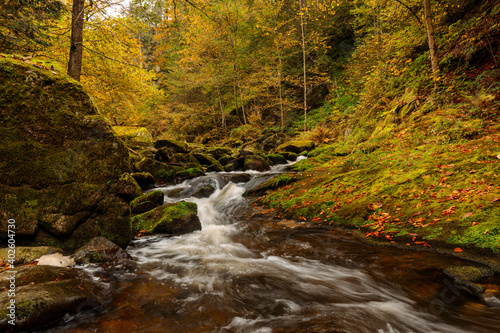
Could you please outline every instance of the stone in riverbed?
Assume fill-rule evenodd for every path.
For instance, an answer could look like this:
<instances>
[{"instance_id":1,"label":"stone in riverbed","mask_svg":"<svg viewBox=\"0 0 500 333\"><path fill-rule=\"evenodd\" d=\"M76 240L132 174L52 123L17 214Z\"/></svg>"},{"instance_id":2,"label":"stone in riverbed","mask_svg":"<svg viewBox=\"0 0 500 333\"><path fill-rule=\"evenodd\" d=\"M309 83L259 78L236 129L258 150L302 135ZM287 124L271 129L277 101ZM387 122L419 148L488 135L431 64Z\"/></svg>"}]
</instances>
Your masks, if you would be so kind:
<instances>
[{"instance_id":1,"label":"stone in riverbed","mask_svg":"<svg viewBox=\"0 0 500 333\"><path fill-rule=\"evenodd\" d=\"M145 194L135 199L130 203L132 215L142 214L164 204L164 194L161 190L157 190Z\"/></svg>"},{"instance_id":2,"label":"stone in riverbed","mask_svg":"<svg viewBox=\"0 0 500 333\"><path fill-rule=\"evenodd\" d=\"M158 149L164 148L164 147L168 148L175 153L187 153L188 151L188 144L186 143L174 140L164 139L166 140L159 140L154 143L154 147Z\"/></svg>"},{"instance_id":3,"label":"stone in riverbed","mask_svg":"<svg viewBox=\"0 0 500 333\"><path fill-rule=\"evenodd\" d=\"M132 173L131 175L136 181L140 187L144 190L148 189L154 186L155 182L154 176L147 172L138 172L136 173Z\"/></svg>"},{"instance_id":4,"label":"stone in riverbed","mask_svg":"<svg viewBox=\"0 0 500 333\"><path fill-rule=\"evenodd\" d=\"M87 274L80 269L60 267L32 265L18 267L15 274L16 284L16 322L15 331L29 331L41 329L58 321L68 314L75 314L87 309L99 307L110 298L111 292L99 284L93 282ZM13 326L8 323L8 307L11 299L6 292L1 292L0 297L0 331L8 332ZM11 272L5 271L0 274L0 290L9 289Z\"/></svg>"},{"instance_id":5,"label":"stone in riverbed","mask_svg":"<svg viewBox=\"0 0 500 333\"><path fill-rule=\"evenodd\" d=\"M78 264L85 264L92 263L101 264L120 263L124 261L133 260L131 256L124 250L117 245L102 237L96 237L76 251L74 257L74 261Z\"/></svg>"},{"instance_id":6,"label":"stone in riverbed","mask_svg":"<svg viewBox=\"0 0 500 333\"><path fill-rule=\"evenodd\" d=\"M16 253L15 260L14 264L15 266L28 264L40 257L44 255L59 253L63 252L61 249L53 247L45 246L30 247L20 246L16 246ZM0 248L0 257L6 262L8 258L8 248Z\"/></svg>"},{"instance_id":7,"label":"stone in riverbed","mask_svg":"<svg viewBox=\"0 0 500 333\"><path fill-rule=\"evenodd\" d=\"M197 230L201 230L201 224L197 215L197 206L195 203L187 202L179 202L175 203L165 204L151 211L132 217L132 228L137 233L144 231L143 233L150 234L160 234L179 235L189 233Z\"/></svg>"},{"instance_id":8,"label":"stone in riverbed","mask_svg":"<svg viewBox=\"0 0 500 333\"><path fill-rule=\"evenodd\" d=\"M269 165L266 159L258 155L246 155L244 158L244 170L252 170L261 171L266 171L270 169Z\"/></svg>"}]
</instances>

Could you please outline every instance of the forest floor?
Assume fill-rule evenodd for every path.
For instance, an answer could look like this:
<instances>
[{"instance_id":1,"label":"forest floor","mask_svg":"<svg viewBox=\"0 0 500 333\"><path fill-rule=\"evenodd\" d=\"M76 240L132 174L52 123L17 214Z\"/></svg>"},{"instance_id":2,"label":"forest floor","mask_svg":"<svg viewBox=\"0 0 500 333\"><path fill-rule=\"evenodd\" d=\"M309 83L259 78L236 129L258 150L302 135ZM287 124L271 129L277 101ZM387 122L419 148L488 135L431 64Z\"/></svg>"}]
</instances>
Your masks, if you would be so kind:
<instances>
[{"instance_id":1,"label":"forest floor","mask_svg":"<svg viewBox=\"0 0 500 333\"><path fill-rule=\"evenodd\" d=\"M500 249L500 134L494 132L477 138L455 142L443 142L438 136L425 138L418 142L410 131L401 131L391 139L378 142L366 142L353 148L340 143L322 145L309 154L309 158L293 165L292 172L273 179L262 185L261 190L267 190L266 194L256 201L255 205L263 205L277 218L285 218L308 221L321 225L356 230L367 241L390 245L421 249L438 249L464 257L472 254L496 257ZM500 261L493 265L500 270Z\"/></svg>"}]
</instances>

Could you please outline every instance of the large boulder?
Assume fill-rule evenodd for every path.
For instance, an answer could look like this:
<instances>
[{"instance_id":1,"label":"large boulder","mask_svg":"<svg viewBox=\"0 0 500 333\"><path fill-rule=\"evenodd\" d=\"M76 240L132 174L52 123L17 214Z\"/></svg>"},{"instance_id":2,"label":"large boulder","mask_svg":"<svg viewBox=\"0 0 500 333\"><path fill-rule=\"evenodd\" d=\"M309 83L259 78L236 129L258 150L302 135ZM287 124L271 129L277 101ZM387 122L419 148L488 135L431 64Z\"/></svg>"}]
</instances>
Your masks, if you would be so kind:
<instances>
[{"instance_id":1,"label":"large boulder","mask_svg":"<svg viewBox=\"0 0 500 333\"><path fill-rule=\"evenodd\" d=\"M144 190L148 189L154 186L155 182L155 178L150 173L146 172L139 172L135 173L130 174L135 180L140 187Z\"/></svg>"},{"instance_id":2,"label":"large boulder","mask_svg":"<svg viewBox=\"0 0 500 333\"><path fill-rule=\"evenodd\" d=\"M244 170L246 170L266 171L270 169L268 161L264 158L258 155L246 155L244 158Z\"/></svg>"},{"instance_id":3,"label":"large boulder","mask_svg":"<svg viewBox=\"0 0 500 333\"><path fill-rule=\"evenodd\" d=\"M93 237L106 235L122 247L130 242L130 219L127 200L117 193L110 193L110 187L125 173L130 171L128 150L122 140L118 139L110 126L100 114L91 99L80 84L65 75L7 58L0 58L0 175L0 233L6 233L9 219L15 220L16 232L19 241L36 242L58 245L67 251L74 250ZM76 236L76 229L91 220L92 228ZM113 213L98 209L104 202Z\"/></svg>"},{"instance_id":4,"label":"large boulder","mask_svg":"<svg viewBox=\"0 0 500 333\"><path fill-rule=\"evenodd\" d=\"M180 202L176 203L166 204L156 208L154 210L132 217L133 230L138 233L153 234L160 234L179 235L189 233L197 230L201 230L201 224L197 215L197 206L195 203L187 202Z\"/></svg>"},{"instance_id":5,"label":"large boulder","mask_svg":"<svg viewBox=\"0 0 500 333\"><path fill-rule=\"evenodd\" d=\"M17 267L16 272L6 271L0 273L0 290L9 290L11 276L14 274L16 283L15 304L15 327L7 322L11 320L9 307L12 299L7 291L0 293L0 332L29 332L41 329L62 319L68 314L73 315L85 310L99 307L108 301L111 295L110 291L103 286L93 281L86 273L79 269L39 265Z\"/></svg>"}]
</instances>

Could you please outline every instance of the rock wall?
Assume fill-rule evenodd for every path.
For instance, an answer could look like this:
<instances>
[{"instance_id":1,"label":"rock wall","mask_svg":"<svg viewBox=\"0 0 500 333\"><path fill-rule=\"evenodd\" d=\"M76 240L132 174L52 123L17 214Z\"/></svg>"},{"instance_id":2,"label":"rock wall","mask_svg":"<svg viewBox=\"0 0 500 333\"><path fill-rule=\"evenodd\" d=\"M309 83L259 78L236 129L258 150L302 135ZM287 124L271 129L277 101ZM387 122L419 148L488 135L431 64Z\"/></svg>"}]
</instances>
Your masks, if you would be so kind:
<instances>
[{"instance_id":1,"label":"rock wall","mask_svg":"<svg viewBox=\"0 0 500 333\"><path fill-rule=\"evenodd\" d=\"M40 245L57 245L69 251L75 249L94 237L103 236L123 247L130 242L130 194L114 184L125 173L130 171L128 151L123 142L117 138L81 85L65 75L43 67L6 58L0 58L0 233L6 232L8 219L16 219L16 236L23 241Z\"/></svg>"}]
</instances>

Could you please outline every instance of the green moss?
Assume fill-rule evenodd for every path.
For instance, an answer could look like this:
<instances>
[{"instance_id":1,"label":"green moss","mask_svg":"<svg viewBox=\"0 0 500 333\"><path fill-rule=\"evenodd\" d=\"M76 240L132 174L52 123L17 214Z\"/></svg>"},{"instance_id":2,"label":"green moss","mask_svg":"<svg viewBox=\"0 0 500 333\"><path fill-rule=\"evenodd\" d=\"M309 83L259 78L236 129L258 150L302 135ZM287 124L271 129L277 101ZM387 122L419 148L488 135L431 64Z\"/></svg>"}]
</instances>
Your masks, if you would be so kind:
<instances>
[{"instance_id":1,"label":"green moss","mask_svg":"<svg viewBox=\"0 0 500 333\"><path fill-rule=\"evenodd\" d=\"M28 301L17 303L16 304L16 317L19 319L29 318L35 316L41 312L42 310L48 306L48 304L44 299L40 298L36 298L36 299Z\"/></svg>"},{"instance_id":2,"label":"green moss","mask_svg":"<svg viewBox=\"0 0 500 333\"><path fill-rule=\"evenodd\" d=\"M171 223L177 220L188 220L197 215L197 206L195 203L187 202L179 202L174 204L168 204L158 207L151 211L132 217L132 230L134 234L136 234L143 230L150 233L160 224L166 224Z\"/></svg>"}]
</instances>

